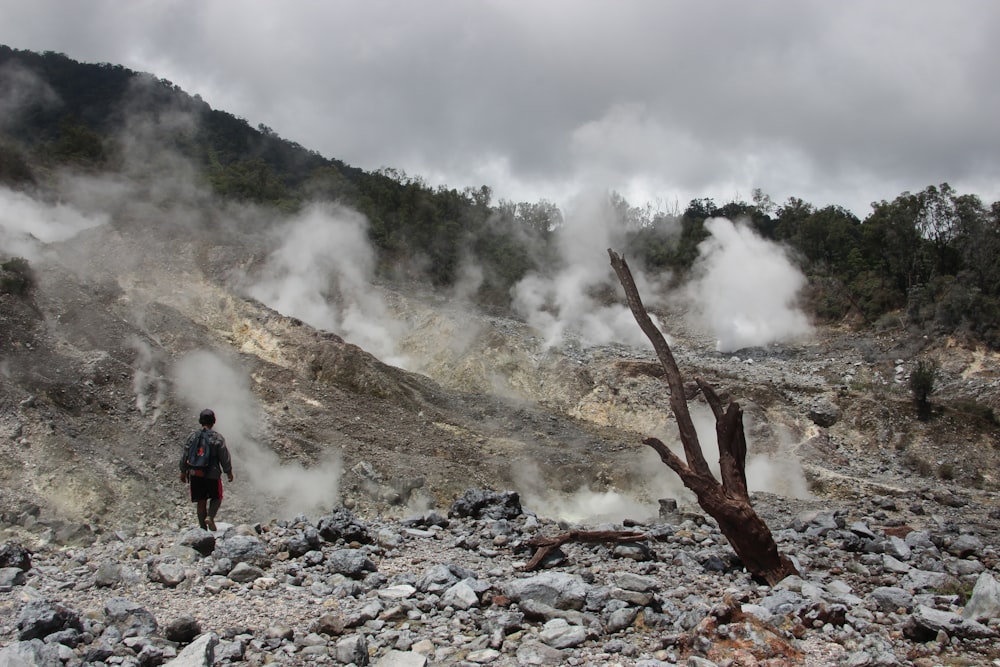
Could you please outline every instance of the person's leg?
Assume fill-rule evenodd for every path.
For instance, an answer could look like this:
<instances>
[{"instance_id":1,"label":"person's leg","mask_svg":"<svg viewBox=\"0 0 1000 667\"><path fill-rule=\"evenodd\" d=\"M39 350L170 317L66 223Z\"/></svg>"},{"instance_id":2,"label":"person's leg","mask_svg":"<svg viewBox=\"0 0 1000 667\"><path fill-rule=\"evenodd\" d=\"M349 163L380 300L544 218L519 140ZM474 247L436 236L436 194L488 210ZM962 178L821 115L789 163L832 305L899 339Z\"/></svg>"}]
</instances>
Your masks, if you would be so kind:
<instances>
[{"instance_id":1,"label":"person's leg","mask_svg":"<svg viewBox=\"0 0 1000 667\"><path fill-rule=\"evenodd\" d=\"M210 497L206 522L210 529L214 531L216 530L214 519L222 503L222 482L220 478L218 482L217 490L215 495Z\"/></svg>"},{"instance_id":2,"label":"person's leg","mask_svg":"<svg viewBox=\"0 0 1000 667\"><path fill-rule=\"evenodd\" d=\"M203 529L207 529L207 518L208 512L207 508L208 500L203 498L196 501L197 503L197 515L199 527Z\"/></svg>"}]
</instances>

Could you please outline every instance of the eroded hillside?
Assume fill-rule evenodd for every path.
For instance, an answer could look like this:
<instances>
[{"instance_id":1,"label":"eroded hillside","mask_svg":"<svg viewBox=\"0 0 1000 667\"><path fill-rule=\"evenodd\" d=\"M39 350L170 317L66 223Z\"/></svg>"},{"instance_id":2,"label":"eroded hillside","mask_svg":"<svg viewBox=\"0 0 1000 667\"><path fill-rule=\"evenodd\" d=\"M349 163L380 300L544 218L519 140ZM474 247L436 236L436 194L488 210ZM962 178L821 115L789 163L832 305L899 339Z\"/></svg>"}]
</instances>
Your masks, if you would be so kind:
<instances>
[{"instance_id":1,"label":"eroded hillside","mask_svg":"<svg viewBox=\"0 0 1000 667\"><path fill-rule=\"evenodd\" d=\"M671 475L638 441L647 433L674 441L666 385L651 350L617 345L586 347L572 337L550 347L524 322L477 313L446 298L395 287L381 287L394 318L407 326L400 347L412 372L388 365L332 332L317 330L245 296L242 286L265 250L252 234L184 237L138 226L97 226L49 250L34 263L39 283L31 297L1 296L2 503L4 511L20 515L36 504L44 514L73 516L101 524L188 519L190 511L175 471L180 443L203 404L213 405L236 458L237 481L227 488L226 511L235 518L259 519L345 504L363 511L403 514L415 507L444 506L466 488L517 489L536 512L570 517L656 513L658 497L685 495ZM1000 444L995 420L1000 384L997 356L950 341L915 340L828 330L796 343L723 355L713 351L712 339L685 327L679 313L660 313L685 376L700 375L745 407L752 487L793 497L864 492L906 494L912 489L947 487L995 501ZM934 359L940 368L933 419L917 420L906 379L916 357ZM701 424L707 451L712 458L711 423Z\"/></svg>"}]
</instances>

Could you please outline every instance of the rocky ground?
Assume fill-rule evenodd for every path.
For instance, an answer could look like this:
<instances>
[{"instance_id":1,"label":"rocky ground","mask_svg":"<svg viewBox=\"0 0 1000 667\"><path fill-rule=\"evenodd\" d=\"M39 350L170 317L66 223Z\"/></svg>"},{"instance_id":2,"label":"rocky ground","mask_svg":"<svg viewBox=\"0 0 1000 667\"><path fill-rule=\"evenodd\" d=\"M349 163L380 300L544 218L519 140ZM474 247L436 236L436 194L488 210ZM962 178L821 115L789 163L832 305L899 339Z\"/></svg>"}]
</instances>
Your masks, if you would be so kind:
<instances>
[{"instance_id":1,"label":"rocky ground","mask_svg":"<svg viewBox=\"0 0 1000 667\"><path fill-rule=\"evenodd\" d=\"M456 308L441 298L386 286L384 299L409 331L400 344L412 371L389 366L336 336L281 315L242 294L238 279L260 261L253 236L196 241L149 230L102 228L88 231L36 263L40 285L30 299L0 295L0 542L30 552L30 563L4 563L2 641L9 665L25 650L37 664L158 664L183 649L190 637L172 628L191 615L222 662L300 664L400 660L396 664L690 664L948 664L994 664L997 612L967 611L978 581L988 601L997 570L1000 360L972 344L906 335L896 327L863 334L829 328L802 342L723 354L675 313L660 313L683 374L704 378L744 407L750 450L748 473L758 507L786 552L798 558L803 577L771 588L755 583L734 562L724 539L640 439L649 434L674 441L666 387L651 352L615 346L588 349L572 339L550 350L522 322ZM189 530L193 516L175 472L179 446L202 405L193 396L211 396L236 459L237 481L227 487L223 529L209 537ZM630 548L575 544L540 574L523 572L530 536L604 525L643 534ZM502 518L461 514L439 521L468 489L517 492L526 511ZM935 360L939 369L931 419L917 419L906 380L918 360ZM347 509L372 539L317 538L324 515ZM691 400L710 459L712 426L698 397ZM136 606L157 620L132 629ZM675 498L681 509L661 514L663 498Z\"/></svg>"}]
</instances>

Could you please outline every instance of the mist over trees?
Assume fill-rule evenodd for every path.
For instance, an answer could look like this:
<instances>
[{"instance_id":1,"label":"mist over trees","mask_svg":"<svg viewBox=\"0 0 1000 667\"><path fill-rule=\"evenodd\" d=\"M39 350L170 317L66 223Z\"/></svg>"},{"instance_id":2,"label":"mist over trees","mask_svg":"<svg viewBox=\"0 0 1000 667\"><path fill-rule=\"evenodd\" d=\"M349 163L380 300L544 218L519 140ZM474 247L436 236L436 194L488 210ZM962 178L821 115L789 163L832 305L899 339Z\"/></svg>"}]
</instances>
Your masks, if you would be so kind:
<instances>
[{"instance_id":1,"label":"mist over trees","mask_svg":"<svg viewBox=\"0 0 1000 667\"><path fill-rule=\"evenodd\" d=\"M475 296L480 306L508 308L511 287L530 273L558 270L559 256L552 237L563 223L561 210L551 202L496 201L489 186L461 189L429 185L420 178L391 168L367 172L284 139L266 127L218 110L168 81L111 64L83 64L55 52L37 53L0 46L0 112L0 185L14 189L43 188L50 173L66 167L97 174L121 171L127 150L120 137L141 117L180 117L166 144L193 164L202 185L223 200L252 203L290 214L317 200L337 202L360 211L369 221L368 237L376 250L379 275L389 279L421 280L438 287L454 286L469 265L482 271ZM704 222L717 216L746 223L761 237L787 246L808 281L803 307L815 320L871 327L907 327L929 334L967 336L1000 350L1000 202L987 203L943 183L874 203L863 221L841 206L817 207L796 197L779 204L757 190L750 201L717 202L706 198L692 200L685 208L665 211L649 204L634 205L612 191L608 205L626 240L623 250L632 263L648 271L668 273L675 284L685 283L699 254L698 245L710 235Z\"/></svg>"}]
</instances>

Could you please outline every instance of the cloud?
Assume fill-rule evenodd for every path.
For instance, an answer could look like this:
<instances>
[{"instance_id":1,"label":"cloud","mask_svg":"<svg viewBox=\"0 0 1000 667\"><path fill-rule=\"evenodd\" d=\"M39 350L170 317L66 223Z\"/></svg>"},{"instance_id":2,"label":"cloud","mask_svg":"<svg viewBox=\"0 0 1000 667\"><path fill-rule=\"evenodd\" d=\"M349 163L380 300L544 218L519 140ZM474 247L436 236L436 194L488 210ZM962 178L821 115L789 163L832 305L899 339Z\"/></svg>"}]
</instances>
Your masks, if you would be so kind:
<instances>
[{"instance_id":1,"label":"cloud","mask_svg":"<svg viewBox=\"0 0 1000 667\"><path fill-rule=\"evenodd\" d=\"M745 224L735 223L723 218L706 219L705 225L710 235L699 247L699 256L693 268L696 277L686 285L685 292L696 317L715 334L719 351L732 351L800 338L812 332L810 322L796 304L799 291L805 286L805 278L791 262L783 248L758 236Z\"/></svg>"},{"instance_id":2,"label":"cloud","mask_svg":"<svg viewBox=\"0 0 1000 667\"><path fill-rule=\"evenodd\" d=\"M20 48L60 50L77 59L119 63L169 79L217 107L267 125L300 144L369 170L388 165L456 188L489 184L500 197L528 202L543 198L560 204L596 185L629 194L635 200L745 197L758 186L779 202L796 195L818 206L841 204L864 218L870 202L945 181L988 198L1000 198L1000 138L993 128L999 99L992 66L1000 57L1000 6L989 0L969 0L958 5L904 2L787 3L771 0L744 6L649 2L621 5L581 0L538 3L516 0L459 3L443 0L401 5L383 0L343 7L311 1L293 4L178 1L164 6L152 3L130 5L94 0L83 4L40 0L30 3L4 2L4 26Z\"/></svg>"}]
</instances>

